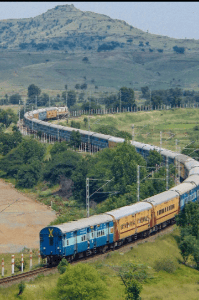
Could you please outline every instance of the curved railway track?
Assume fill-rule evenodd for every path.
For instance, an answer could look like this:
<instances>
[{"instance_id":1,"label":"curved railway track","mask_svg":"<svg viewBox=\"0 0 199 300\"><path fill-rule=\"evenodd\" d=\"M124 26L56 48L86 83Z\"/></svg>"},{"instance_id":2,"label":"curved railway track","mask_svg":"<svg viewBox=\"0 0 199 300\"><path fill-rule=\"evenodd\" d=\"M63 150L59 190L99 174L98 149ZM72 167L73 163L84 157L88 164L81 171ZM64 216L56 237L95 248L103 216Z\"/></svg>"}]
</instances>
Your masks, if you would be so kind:
<instances>
[{"instance_id":1,"label":"curved railway track","mask_svg":"<svg viewBox=\"0 0 199 300\"><path fill-rule=\"evenodd\" d=\"M13 284L21 282L21 281L30 280L36 276L47 273L57 272L57 266L47 267L49 266L45 266L40 268L26 272L19 274L2 278L0 280L0 287L3 286L7 287ZM168 226L153 234L148 237L144 238L139 238L138 240L129 242L117 247L114 251L123 251L121 252L126 252L134 248L132 247L145 242L153 242L158 236L166 234L172 231L174 227L174 225L168 225ZM89 262L97 260L97 259L106 257L109 253L113 251L112 249L108 249L105 253L99 253L90 255L85 257L79 258L70 263L71 264L76 264L80 262L85 262L89 261Z\"/></svg>"}]
</instances>

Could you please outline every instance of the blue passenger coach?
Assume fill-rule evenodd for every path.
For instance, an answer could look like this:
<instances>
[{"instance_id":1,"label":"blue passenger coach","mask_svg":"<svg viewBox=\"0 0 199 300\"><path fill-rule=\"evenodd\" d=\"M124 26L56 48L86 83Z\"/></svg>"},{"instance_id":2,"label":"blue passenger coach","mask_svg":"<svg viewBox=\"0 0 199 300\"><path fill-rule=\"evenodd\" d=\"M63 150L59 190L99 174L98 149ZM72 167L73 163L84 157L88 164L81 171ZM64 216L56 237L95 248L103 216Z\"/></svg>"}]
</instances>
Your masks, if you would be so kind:
<instances>
[{"instance_id":1,"label":"blue passenger coach","mask_svg":"<svg viewBox=\"0 0 199 300\"><path fill-rule=\"evenodd\" d=\"M40 251L42 258L47 257L51 261L56 261L56 256L58 260L64 256L72 260L78 253L79 257L84 254L89 254L93 252L98 248L99 250L103 250L104 246L114 243L113 219L111 216L102 214L104 215L96 215L76 221L65 223L60 225L45 227L40 232Z\"/></svg>"}]
</instances>

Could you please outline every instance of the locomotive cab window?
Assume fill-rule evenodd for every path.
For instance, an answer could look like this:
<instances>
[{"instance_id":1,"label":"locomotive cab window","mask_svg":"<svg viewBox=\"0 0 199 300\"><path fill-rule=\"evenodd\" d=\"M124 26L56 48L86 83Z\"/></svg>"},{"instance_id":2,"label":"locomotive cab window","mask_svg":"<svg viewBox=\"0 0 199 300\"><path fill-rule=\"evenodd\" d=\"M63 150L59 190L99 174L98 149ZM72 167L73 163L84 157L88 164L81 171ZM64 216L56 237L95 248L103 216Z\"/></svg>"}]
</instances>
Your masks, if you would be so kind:
<instances>
[{"instance_id":1,"label":"locomotive cab window","mask_svg":"<svg viewBox=\"0 0 199 300\"><path fill-rule=\"evenodd\" d=\"M49 237L49 246L53 246L53 237Z\"/></svg>"}]
</instances>

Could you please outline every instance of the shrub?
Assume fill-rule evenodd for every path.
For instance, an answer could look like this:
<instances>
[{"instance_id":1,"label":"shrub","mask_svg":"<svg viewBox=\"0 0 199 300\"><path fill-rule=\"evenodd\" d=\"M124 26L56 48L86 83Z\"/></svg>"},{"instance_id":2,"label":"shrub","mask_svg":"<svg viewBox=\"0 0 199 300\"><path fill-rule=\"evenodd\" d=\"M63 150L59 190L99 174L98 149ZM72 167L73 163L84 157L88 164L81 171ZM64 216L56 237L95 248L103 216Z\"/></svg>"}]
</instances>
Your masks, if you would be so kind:
<instances>
[{"instance_id":1,"label":"shrub","mask_svg":"<svg viewBox=\"0 0 199 300\"><path fill-rule=\"evenodd\" d=\"M63 274L66 270L69 263L68 262L64 257L60 262L58 266L58 270L60 274Z\"/></svg>"},{"instance_id":2,"label":"shrub","mask_svg":"<svg viewBox=\"0 0 199 300\"><path fill-rule=\"evenodd\" d=\"M185 48L183 47L174 46L173 49L176 53L184 54Z\"/></svg>"},{"instance_id":3,"label":"shrub","mask_svg":"<svg viewBox=\"0 0 199 300\"><path fill-rule=\"evenodd\" d=\"M158 52L162 53L163 51L163 49L157 49Z\"/></svg>"},{"instance_id":4,"label":"shrub","mask_svg":"<svg viewBox=\"0 0 199 300\"><path fill-rule=\"evenodd\" d=\"M26 285L25 286L25 282L20 282L18 285L19 291L18 295L21 295L22 294L24 290Z\"/></svg>"},{"instance_id":5,"label":"shrub","mask_svg":"<svg viewBox=\"0 0 199 300\"><path fill-rule=\"evenodd\" d=\"M21 271L21 259L16 259L15 262L15 268L19 269L17 270L20 271ZM27 266L27 260L24 260L23 267L24 270Z\"/></svg>"},{"instance_id":6,"label":"shrub","mask_svg":"<svg viewBox=\"0 0 199 300\"><path fill-rule=\"evenodd\" d=\"M161 271L165 271L169 273L174 273L177 268L177 267L174 261L171 259L167 257L165 258L164 258L160 260L156 260L154 265L154 269L158 272Z\"/></svg>"}]
</instances>

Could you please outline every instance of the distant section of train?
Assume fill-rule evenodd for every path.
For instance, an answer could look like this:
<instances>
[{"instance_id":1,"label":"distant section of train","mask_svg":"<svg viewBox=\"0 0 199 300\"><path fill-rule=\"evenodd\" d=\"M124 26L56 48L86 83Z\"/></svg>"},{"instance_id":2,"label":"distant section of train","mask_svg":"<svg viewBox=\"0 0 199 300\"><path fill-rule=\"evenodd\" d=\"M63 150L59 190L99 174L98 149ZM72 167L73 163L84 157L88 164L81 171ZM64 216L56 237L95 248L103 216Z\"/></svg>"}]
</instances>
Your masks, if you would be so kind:
<instances>
[{"instance_id":1,"label":"distant section of train","mask_svg":"<svg viewBox=\"0 0 199 300\"><path fill-rule=\"evenodd\" d=\"M136 240L138 236L147 236L175 221L175 216L180 210L184 209L185 203L199 201L199 162L185 155L162 148L138 142L130 142L135 148L145 159L149 154L149 150L156 150L161 154L164 163L174 164L179 166L180 172L180 180L184 182L170 189L170 190L148 198L138 203L127 206L99 215L92 216L88 218L55 226L49 226L41 230L40 235L40 251L43 258L47 257L49 263L59 260L64 256L70 261L76 257L80 257L84 255L89 255L98 251L104 252L109 248L113 249L127 241ZM56 139L70 141L72 130L79 131L82 143L88 148L89 143L94 152L107 147L111 148L120 143L124 142L124 139L83 130L52 124L45 121L49 119L56 118L58 114L58 108L53 107L46 109L42 109L35 111L26 113L24 117L25 125L33 132L41 131L47 136L52 136ZM62 114L66 113L63 108L59 108L59 113Z\"/></svg>"}]
</instances>

